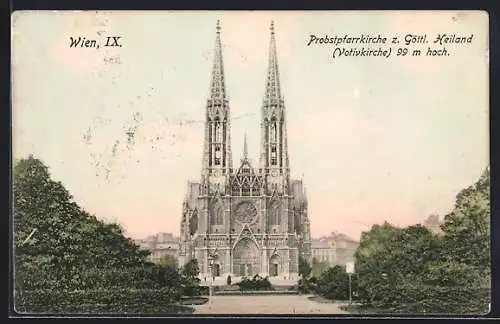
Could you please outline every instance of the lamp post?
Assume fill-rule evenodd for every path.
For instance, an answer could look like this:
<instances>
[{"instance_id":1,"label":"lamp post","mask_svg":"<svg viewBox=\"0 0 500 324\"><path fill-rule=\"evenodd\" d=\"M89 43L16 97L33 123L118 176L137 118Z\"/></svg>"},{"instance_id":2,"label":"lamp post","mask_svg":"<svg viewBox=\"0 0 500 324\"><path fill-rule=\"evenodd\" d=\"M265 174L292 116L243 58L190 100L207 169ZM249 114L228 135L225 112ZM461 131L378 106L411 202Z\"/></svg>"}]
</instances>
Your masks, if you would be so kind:
<instances>
[{"instance_id":1,"label":"lamp post","mask_svg":"<svg viewBox=\"0 0 500 324\"><path fill-rule=\"evenodd\" d=\"M209 282L209 303L212 304L212 289L213 271L213 265L214 261L212 256L209 256L209 269L210 273Z\"/></svg>"},{"instance_id":2,"label":"lamp post","mask_svg":"<svg viewBox=\"0 0 500 324\"><path fill-rule=\"evenodd\" d=\"M354 272L354 262L351 261L351 262L346 263L346 271L348 275L349 285L349 305L353 304L352 303L352 275Z\"/></svg>"}]
</instances>

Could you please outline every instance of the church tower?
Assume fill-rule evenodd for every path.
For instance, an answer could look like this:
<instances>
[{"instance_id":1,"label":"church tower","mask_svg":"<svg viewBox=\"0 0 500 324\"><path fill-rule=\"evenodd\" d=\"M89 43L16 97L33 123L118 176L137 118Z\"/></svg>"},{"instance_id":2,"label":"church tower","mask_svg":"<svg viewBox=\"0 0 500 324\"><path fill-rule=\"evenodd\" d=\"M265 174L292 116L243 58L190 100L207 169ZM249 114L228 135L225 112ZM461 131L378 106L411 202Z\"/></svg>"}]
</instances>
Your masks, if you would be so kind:
<instances>
[{"instance_id":1,"label":"church tower","mask_svg":"<svg viewBox=\"0 0 500 324\"><path fill-rule=\"evenodd\" d=\"M202 184L208 186L212 185L224 187L232 166L231 142L230 133L230 111L226 91L222 50L220 31L221 29L219 20L217 21L216 32L216 36L213 65L211 75L210 90L209 97L206 104L205 123L205 134L202 173Z\"/></svg>"},{"instance_id":2,"label":"church tower","mask_svg":"<svg viewBox=\"0 0 500 324\"><path fill-rule=\"evenodd\" d=\"M268 67L261 116L261 153L260 162L263 173L266 174L267 180L268 190L271 191L276 188L283 194L288 193L289 177L289 160L287 144L287 136L284 99L282 95L279 75L274 25L271 21Z\"/></svg>"}]
</instances>

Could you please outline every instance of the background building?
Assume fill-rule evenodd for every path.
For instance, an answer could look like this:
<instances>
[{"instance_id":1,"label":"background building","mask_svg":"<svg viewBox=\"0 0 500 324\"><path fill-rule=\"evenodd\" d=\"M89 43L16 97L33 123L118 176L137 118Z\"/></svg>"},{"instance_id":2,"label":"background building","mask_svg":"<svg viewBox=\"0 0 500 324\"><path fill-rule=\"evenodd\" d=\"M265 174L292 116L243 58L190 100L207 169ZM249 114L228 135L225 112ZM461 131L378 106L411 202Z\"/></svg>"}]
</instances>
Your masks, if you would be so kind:
<instances>
[{"instance_id":1,"label":"background building","mask_svg":"<svg viewBox=\"0 0 500 324\"><path fill-rule=\"evenodd\" d=\"M423 222L423 226L424 226L430 230L435 233L442 233L442 231L440 227L442 223L438 215L431 215Z\"/></svg>"},{"instance_id":2,"label":"background building","mask_svg":"<svg viewBox=\"0 0 500 324\"><path fill-rule=\"evenodd\" d=\"M141 247L141 248L146 249L151 251L151 255L148 257L149 261L157 263L166 255L170 255L178 261L179 243L179 238L174 236L170 233L160 233L153 235L151 235L143 239L135 240L135 243Z\"/></svg>"},{"instance_id":3,"label":"background building","mask_svg":"<svg viewBox=\"0 0 500 324\"><path fill-rule=\"evenodd\" d=\"M359 245L359 242L345 235L346 234L332 232L329 236L320 237L312 240L311 249L313 258L320 262L326 263L331 266L339 264L345 264L350 261L354 261L355 252Z\"/></svg>"}]
</instances>

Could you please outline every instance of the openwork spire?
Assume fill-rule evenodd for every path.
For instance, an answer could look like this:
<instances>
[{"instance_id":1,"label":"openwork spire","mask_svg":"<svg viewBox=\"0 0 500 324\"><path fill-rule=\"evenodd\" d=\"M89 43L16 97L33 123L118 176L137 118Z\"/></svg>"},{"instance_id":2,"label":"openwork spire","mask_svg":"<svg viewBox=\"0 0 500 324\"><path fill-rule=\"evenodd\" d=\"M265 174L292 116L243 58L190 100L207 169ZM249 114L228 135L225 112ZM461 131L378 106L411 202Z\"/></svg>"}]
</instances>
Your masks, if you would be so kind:
<instances>
[{"instance_id":1,"label":"openwork spire","mask_svg":"<svg viewBox=\"0 0 500 324\"><path fill-rule=\"evenodd\" d=\"M271 20L270 33L271 31L269 50L269 55L268 70L266 84L265 96L264 100L266 101L277 102L281 99L281 95L279 77L277 57L274 24Z\"/></svg>"},{"instance_id":2,"label":"openwork spire","mask_svg":"<svg viewBox=\"0 0 500 324\"><path fill-rule=\"evenodd\" d=\"M243 155L243 159L246 160L248 159L248 154L247 139L247 135L245 131L244 140Z\"/></svg>"},{"instance_id":3,"label":"openwork spire","mask_svg":"<svg viewBox=\"0 0 500 324\"><path fill-rule=\"evenodd\" d=\"M225 85L223 64L222 49L220 33L221 28L219 19L217 20L216 31L216 40L215 45L213 66L212 71L211 90L210 95L211 99L225 99L226 97Z\"/></svg>"}]
</instances>

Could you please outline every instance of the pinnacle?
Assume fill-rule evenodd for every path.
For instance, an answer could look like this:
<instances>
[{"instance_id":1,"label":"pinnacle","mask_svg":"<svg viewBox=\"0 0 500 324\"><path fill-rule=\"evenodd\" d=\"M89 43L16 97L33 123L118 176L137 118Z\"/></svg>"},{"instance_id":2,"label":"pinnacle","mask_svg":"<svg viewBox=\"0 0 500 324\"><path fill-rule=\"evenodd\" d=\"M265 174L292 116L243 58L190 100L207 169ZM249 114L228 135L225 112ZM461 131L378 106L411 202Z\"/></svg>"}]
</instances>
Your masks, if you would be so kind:
<instances>
[{"instance_id":1,"label":"pinnacle","mask_svg":"<svg viewBox=\"0 0 500 324\"><path fill-rule=\"evenodd\" d=\"M244 148L243 157L246 161L248 159L248 155L247 140L247 135L245 131L244 140Z\"/></svg>"}]
</instances>

